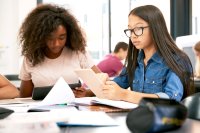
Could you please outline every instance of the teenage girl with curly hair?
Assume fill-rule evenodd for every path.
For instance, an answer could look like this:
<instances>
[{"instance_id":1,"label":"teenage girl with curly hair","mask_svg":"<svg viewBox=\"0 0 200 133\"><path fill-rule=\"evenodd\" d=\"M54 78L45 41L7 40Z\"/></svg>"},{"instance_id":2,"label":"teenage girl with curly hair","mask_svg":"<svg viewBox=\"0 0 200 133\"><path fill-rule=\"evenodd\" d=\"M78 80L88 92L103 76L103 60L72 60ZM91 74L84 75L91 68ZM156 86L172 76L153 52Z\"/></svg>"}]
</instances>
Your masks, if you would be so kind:
<instances>
[{"instance_id":1,"label":"teenage girl with curly hair","mask_svg":"<svg viewBox=\"0 0 200 133\"><path fill-rule=\"evenodd\" d=\"M19 76L21 80L20 93L20 97L28 97L32 95L33 88L36 87L47 86L54 85L58 79L62 76L68 84L78 82L78 78L74 72L75 69L86 68L92 68L96 73L101 72L95 65L92 59L89 54L86 50L86 42L85 37L77 21L73 15L67 10L65 8L50 4L41 4L31 11L21 26L19 36L22 49L22 54L24 57L23 62ZM73 91L78 98L82 95L86 96L93 95L88 89L87 91L81 87Z\"/></svg>"}]
</instances>

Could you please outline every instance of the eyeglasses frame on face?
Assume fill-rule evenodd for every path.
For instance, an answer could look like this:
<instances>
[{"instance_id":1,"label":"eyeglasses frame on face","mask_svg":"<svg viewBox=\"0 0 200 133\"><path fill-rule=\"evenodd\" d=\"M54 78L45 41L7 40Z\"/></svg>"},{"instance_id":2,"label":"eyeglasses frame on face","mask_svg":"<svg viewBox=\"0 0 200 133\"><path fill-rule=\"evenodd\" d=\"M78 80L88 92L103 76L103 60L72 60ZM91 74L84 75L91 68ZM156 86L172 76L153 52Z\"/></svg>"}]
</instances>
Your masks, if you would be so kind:
<instances>
[{"instance_id":1,"label":"eyeglasses frame on face","mask_svg":"<svg viewBox=\"0 0 200 133\"><path fill-rule=\"evenodd\" d=\"M125 35L129 38L131 37L132 33L134 33L134 35L138 37L142 35L143 35L143 33L144 29L150 27L148 26L145 26L141 27L136 27L132 29L125 29L124 31ZM137 28L140 28L142 31L140 35L137 35L134 30ZM130 31L130 36L129 36L125 33L128 31Z\"/></svg>"}]
</instances>

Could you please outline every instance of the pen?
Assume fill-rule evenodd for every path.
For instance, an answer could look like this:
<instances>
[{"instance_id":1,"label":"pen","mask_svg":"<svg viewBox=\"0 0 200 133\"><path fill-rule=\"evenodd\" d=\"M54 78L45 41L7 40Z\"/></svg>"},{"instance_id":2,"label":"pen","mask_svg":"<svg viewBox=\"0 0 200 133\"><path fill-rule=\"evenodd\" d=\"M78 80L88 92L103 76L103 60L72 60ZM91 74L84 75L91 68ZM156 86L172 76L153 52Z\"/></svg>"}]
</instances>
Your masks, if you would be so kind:
<instances>
[{"instance_id":1,"label":"pen","mask_svg":"<svg viewBox=\"0 0 200 133\"><path fill-rule=\"evenodd\" d=\"M64 103L62 104L55 104L61 106L66 106L67 104L68 103Z\"/></svg>"}]
</instances>

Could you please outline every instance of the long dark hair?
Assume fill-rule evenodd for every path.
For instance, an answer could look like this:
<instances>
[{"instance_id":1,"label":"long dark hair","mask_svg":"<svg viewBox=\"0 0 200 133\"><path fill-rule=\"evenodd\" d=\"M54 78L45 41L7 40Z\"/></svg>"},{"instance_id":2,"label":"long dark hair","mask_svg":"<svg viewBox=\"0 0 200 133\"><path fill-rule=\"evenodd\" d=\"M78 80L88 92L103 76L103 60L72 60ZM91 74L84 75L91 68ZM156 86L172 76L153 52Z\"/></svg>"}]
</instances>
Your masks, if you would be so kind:
<instances>
[{"instance_id":1,"label":"long dark hair","mask_svg":"<svg viewBox=\"0 0 200 133\"><path fill-rule=\"evenodd\" d=\"M192 93L193 93L194 89L190 87L193 87L194 82L193 81L193 70L190 59L188 57L183 51L179 49L172 38L168 32L164 18L161 12L157 7L151 5L147 5L145 6L141 6L134 9L129 13L129 16L132 15L138 16L149 24L149 27L152 34L153 41L155 42L155 46L158 53L161 57L163 57L166 63L171 70L177 74L180 79L182 83L184 88L184 92L183 97L184 97ZM127 57L125 63L126 68L127 66L126 73L127 75L128 73L130 87L132 87L132 82L134 78L133 72L134 73L137 66L137 58L139 50L135 48L130 39L129 40L129 48ZM188 89L192 89L192 90L193 91L190 90Z\"/></svg>"},{"instance_id":2,"label":"long dark hair","mask_svg":"<svg viewBox=\"0 0 200 133\"><path fill-rule=\"evenodd\" d=\"M84 53L85 51L86 41L84 37L83 33L75 17L67 10L65 8L50 4L41 4L31 11L24 21L20 29L19 33L19 37L22 49L22 55L23 55L31 62L33 66L40 63L44 60L44 49L46 48L46 44L45 39L55 30L56 30L59 25L61 25L65 27L67 31L67 40L65 46L72 50L73 51L80 51Z\"/></svg>"}]
</instances>

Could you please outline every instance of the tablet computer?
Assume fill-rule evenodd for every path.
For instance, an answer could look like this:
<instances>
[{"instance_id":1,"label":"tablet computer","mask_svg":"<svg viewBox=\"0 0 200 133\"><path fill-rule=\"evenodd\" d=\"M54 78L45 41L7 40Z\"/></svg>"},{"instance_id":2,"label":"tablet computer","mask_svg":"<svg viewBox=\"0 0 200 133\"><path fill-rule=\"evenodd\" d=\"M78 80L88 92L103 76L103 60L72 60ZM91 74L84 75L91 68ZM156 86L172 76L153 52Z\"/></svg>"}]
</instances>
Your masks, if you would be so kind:
<instances>
[{"instance_id":1,"label":"tablet computer","mask_svg":"<svg viewBox=\"0 0 200 133\"><path fill-rule=\"evenodd\" d=\"M102 86L104 85L103 81L100 80L97 76L95 72L91 69L80 69L73 71L78 75L76 76L80 77L89 88L98 98L103 98L102 91Z\"/></svg>"},{"instance_id":2,"label":"tablet computer","mask_svg":"<svg viewBox=\"0 0 200 133\"><path fill-rule=\"evenodd\" d=\"M53 87L54 86L45 86L41 87L37 87L33 88L32 97L33 100L43 100ZM81 85L82 85L80 81L78 83L68 84L71 89L73 89L77 87L81 87Z\"/></svg>"},{"instance_id":3,"label":"tablet computer","mask_svg":"<svg viewBox=\"0 0 200 133\"><path fill-rule=\"evenodd\" d=\"M53 87L54 86L45 86L41 87L37 87L33 88L32 97L33 100L43 100Z\"/></svg>"}]
</instances>

